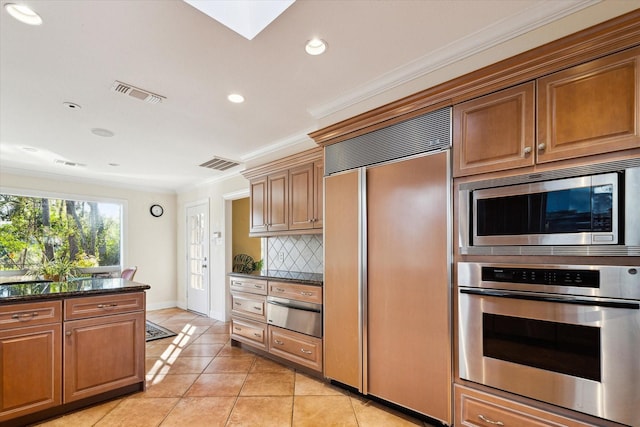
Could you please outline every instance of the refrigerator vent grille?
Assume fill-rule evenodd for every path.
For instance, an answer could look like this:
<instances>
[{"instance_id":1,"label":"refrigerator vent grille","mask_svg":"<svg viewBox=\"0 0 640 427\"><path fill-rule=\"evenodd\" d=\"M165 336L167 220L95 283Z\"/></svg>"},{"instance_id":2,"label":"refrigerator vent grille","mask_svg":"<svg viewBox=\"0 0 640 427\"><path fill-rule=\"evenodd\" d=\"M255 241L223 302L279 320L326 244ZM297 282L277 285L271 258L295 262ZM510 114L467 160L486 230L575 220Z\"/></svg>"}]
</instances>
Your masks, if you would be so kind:
<instances>
[{"instance_id":1,"label":"refrigerator vent grille","mask_svg":"<svg viewBox=\"0 0 640 427\"><path fill-rule=\"evenodd\" d=\"M451 107L446 107L406 121L325 147L325 175L328 176L334 173L411 156L431 151L450 148L451 143Z\"/></svg>"}]
</instances>

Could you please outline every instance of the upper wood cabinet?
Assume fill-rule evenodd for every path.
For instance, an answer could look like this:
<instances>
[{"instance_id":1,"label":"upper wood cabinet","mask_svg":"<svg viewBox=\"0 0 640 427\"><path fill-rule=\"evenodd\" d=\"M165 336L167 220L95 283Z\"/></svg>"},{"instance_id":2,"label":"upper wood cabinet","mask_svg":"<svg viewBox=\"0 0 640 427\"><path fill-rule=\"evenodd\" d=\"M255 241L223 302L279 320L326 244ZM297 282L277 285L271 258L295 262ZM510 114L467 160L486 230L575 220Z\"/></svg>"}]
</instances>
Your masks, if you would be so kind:
<instances>
[{"instance_id":1,"label":"upper wood cabinet","mask_svg":"<svg viewBox=\"0 0 640 427\"><path fill-rule=\"evenodd\" d=\"M541 163L626 149L640 147L640 48L634 48L555 73L545 77L538 79L537 105L538 111L537 136L537 161Z\"/></svg>"},{"instance_id":2,"label":"upper wood cabinet","mask_svg":"<svg viewBox=\"0 0 640 427\"><path fill-rule=\"evenodd\" d=\"M250 180L250 235L257 236L266 236L284 232L290 234L322 233L323 223L323 207L322 203L323 165L321 149L313 149L302 153L282 159L276 162L245 171L243 175Z\"/></svg>"},{"instance_id":3,"label":"upper wood cabinet","mask_svg":"<svg viewBox=\"0 0 640 427\"><path fill-rule=\"evenodd\" d=\"M534 165L533 145L535 141L535 82L530 82L453 106L453 130L454 176L464 176L498 170Z\"/></svg>"},{"instance_id":4,"label":"upper wood cabinet","mask_svg":"<svg viewBox=\"0 0 640 427\"><path fill-rule=\"evenodd\" d=\"M640 48L634 48L557 72L530 82L500 91L456 105L453 109L453 131L454 177L531 166L538 164L640 147Z\"/></svg>"}]
</instances>

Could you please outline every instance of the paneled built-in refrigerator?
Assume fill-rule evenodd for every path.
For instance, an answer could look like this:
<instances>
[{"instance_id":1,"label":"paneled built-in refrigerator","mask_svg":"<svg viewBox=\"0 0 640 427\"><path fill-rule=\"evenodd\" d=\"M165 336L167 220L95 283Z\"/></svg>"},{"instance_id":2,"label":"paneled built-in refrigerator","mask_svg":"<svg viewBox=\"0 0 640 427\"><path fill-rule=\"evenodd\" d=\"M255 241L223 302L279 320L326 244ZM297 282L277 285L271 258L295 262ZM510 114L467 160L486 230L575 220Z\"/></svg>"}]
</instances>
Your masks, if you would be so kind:
<instances>
[{"instance_id":1,"label":"paneled built-in refrigerator","mask_svg":"<svg viewBox=\"0 0 640 427\"><path fill-rule=\"evenodd\" d=\"M451 425L451 279L451 247L449 150L435 152L333 174L325 178L324 367L325 377L358 389L361 393L378 397Z\"/></svg>"}]
</instances>

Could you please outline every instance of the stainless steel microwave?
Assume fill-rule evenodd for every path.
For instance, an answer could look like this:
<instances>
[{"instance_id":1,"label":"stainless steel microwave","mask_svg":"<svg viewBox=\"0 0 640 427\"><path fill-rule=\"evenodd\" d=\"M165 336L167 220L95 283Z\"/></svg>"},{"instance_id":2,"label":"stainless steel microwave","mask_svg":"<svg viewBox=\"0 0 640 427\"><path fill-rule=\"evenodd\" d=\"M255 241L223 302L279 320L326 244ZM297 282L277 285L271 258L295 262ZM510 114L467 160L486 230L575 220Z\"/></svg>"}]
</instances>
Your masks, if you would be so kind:
<instances>
[{"instance_id":1,"label":"stainless steel microwave","mask_svg":"<svg viewBox=\"0 0 640 427\"><path fill-rule=\"evenodd\" d=\"M470 254L611 255L640 255L640 158L626 161L463 184L460 186L459 203L459 239L461 252Z\"/></svg>"}]
</instances>

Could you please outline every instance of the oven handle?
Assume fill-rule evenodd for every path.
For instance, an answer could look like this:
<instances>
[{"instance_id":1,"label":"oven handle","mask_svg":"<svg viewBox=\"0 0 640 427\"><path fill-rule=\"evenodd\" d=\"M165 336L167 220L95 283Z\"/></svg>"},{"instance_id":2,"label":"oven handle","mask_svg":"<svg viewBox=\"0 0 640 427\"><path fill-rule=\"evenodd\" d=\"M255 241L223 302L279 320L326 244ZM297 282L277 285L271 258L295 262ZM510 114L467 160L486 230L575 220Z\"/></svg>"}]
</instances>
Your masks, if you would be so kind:
<instances>
[{"instance_id":1,"label":"oven handle","mask_svg":"<svg viewBox=\"0 0 640 427\"><path fill-rule=\"evenodd\" d=\"M322 312L319 310L298 306L300 305L282 303L277 301L271 300L267 300L267 304L271 304L283 307L294 309L311 312L318 313Z\"/></svg>"},{"instance_id":2,"label":"oven handle","mask_svg":"<svg viewBox=\"0 0 640 427\"><path fill-rule=\"evenodd\" d=\"M554 303L571 304L590 306L594 306L610 308L633 309L640 309L640 303L608 301L600 301L570 297L526 294L503 291L484 289L472 289L464 288L459 290L461 293L478 295L491 296L503 298L520 299L524 300L541 301Z\"/></svg>"}]
</instances>

